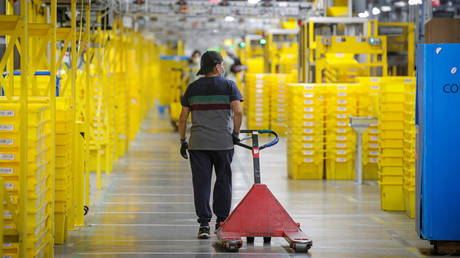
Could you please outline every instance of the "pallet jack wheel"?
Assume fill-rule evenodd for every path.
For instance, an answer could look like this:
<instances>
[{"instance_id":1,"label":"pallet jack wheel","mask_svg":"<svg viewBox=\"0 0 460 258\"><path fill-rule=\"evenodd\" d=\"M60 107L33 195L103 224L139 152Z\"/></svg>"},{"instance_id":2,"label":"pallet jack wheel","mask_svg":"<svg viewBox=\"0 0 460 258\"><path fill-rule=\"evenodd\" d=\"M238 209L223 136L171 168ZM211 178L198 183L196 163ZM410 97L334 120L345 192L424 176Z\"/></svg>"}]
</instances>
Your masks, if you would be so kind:
<instances>
[{"instance_id":1,"label":"pallet jack wheel","mask_svg":"<svg viewBox=\"0 0 460 258\"><path fill-rule=\"evenodd\" d=\"M84 206L84 215L87 215L89 211L89 207L88 206Z\"/></svg>"},{"instance_id":2,"label":"pallet jack wheel","mask_svg":"<svg viewBox=\"0 0 460 258\"><path fill-rule=\"evenodd\" d=\"M271 237L263 237L263 240L265 244L271 243Z\"/></svg>"},{"instance_id":3,"label":"pallet jack wheel","mask_svg":"<svg viewBox=\"0 0 460 258\"><path fill-rule=\"evenodd\" d=\"M249 244L253 244L255 240L255 237L247 237L247 243Z\"/></svg>"},{"instance_id":4,"label":"pallet jack wheel","mask_svg":"<svg viewBox=\"0 0 460 258\"><path fill-rule=\"evenodd\" d=\"M295 243L293 249L294 249L296 253L307 253L311 246L307 243Z\"/></svg>"},{"instance_id":5,"label":"pallet jack wheel","mask_svg":"<svg viewBox=\"0 0 460 258\"><path fill-rule=\"evenodd\" d=\"M226 241L223 247L224 247L225 251L230 252L238 252L242 245L241 241L233 240L229 240L231 241Z\"/></svg>"}]
</instances>

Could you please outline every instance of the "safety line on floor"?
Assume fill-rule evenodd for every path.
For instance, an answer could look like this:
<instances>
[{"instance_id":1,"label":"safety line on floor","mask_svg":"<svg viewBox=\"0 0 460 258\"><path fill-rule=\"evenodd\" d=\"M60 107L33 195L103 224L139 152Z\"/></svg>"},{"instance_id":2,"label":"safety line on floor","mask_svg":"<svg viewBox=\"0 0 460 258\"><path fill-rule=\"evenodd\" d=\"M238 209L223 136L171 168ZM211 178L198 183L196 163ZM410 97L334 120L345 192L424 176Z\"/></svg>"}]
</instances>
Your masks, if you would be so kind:
<instances>
[{"instance_id":1,"label":"safety line on floor","mask_svg":"<svg viewBox=\"0 0 460 258\"><path fill-rule=\"evenodd\" d=\"M96 211L92 213L95 214L195 214L195 212L185 212L180 211L176 212L171 212L153 211Z\"/></svg>"},{"instance_id":2,"label":"safety line on floor","mask_svg":"<svg viewBox=\"0 0 460 258\"><path fill-rule=\"evenodd\" d=\"M154 224L89 224L90 227L96 227L100 226L107 227L197 227L197 224Z\"/></svg>"},{"instance_id":3,"label":"safety line on floor","mask_svg":"<svg viewBox=\"0 0 460 258\"><path fill-rule=\"evenodd\" d=\"M222 255L229 256L229 253L223 252L225 253L203 252L96 252L92 253L79 253L76 255L211 255L215 256L218 255ZM285 254L281 253L244 253L240 251L240 254L242 254L250 256L257 255L257 256L266 255L280 257L288 257L292 255L288 253Z\"/></svg>"},{"instance_id":4,"label":"safety line on floor","mask_svg":"<svg viewBox=\"0 0 460 258\"><path fill-rule=\"evenodd\" d=\"M118 205L134 205L151 204L187 204L193 204L195 203L190 201L188 202L144 202L140 201L134 202L104 202L103 200L102 204L113 205L117 204Z\"/></svg>"}]
</instances>

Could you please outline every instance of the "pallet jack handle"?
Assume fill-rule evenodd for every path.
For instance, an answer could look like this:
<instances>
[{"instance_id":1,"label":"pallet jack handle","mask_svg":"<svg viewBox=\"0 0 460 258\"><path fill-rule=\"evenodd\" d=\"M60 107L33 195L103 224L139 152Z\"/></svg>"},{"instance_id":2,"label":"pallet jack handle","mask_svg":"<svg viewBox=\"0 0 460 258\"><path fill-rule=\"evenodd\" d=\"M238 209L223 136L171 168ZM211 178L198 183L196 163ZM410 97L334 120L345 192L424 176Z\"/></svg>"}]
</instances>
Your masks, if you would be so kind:
<instances>
[{"instance_id":1,"label":"pallet jack handle","mask_svg":"<svg viewBox=\"0 0 460 258\"><path fill-rule=\"evenodd\" d=\"M252 135L241 139L243 141L252 138L252 146L247 145L241 142L237 143L238 146L248 149L252 151L253 158L254 174L254 180L255 184L261 184L260 173L260 151L266 148L271 147L275 145L279 142L279 136L275 131L271 130L241 130L240 133ZM259 134L272 134L276 138L271 141L259 147L259 140L258 138Z\"/></svg>"}]
</instances>

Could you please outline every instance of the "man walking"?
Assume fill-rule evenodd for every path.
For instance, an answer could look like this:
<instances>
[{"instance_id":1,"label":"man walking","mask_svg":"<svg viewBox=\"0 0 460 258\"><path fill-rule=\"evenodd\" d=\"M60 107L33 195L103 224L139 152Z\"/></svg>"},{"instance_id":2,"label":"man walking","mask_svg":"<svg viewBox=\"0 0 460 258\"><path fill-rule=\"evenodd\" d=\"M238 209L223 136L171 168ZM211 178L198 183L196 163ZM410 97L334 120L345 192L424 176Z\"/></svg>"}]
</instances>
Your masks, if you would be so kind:
<instances>
[{"instance_id":1,"label":"man walking","mask_svg":"<svg viewBox=\"0 0 460 258\"><path fill-rule=\"evenodd\" d=\"M217 218L216 225L216 231L229 214L231 206L232 182L231 164L234 152L234 144L239 141L238 136L242 121L242 110L241 106L242 96L234 82L223 78L225 72L223 58L218 52L208 51L202 56L198 75L205 75L189 85L181 101L182 107L179 124L179 130L181 145L180 151L183 158L188 159L187 150L189 151L194 193L194 201L196 213L200 224L198 238L205 239L210 238L210 229L209 224L213 211ZM211 182L213 166L216 174L216 181L214 186L212 212L210 206ZM186 122L191 112L192 118L192 125L188 144L186 140Z\"/></svg>"}]
</instances>

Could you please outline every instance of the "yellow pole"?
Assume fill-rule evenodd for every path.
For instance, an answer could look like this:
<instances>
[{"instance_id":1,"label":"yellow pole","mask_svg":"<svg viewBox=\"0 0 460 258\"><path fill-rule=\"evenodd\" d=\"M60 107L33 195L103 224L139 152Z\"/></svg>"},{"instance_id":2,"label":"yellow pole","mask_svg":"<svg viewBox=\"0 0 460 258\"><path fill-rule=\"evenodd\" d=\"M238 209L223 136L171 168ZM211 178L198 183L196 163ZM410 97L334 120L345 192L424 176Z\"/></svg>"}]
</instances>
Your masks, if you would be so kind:
<instances>
[{"instance_id":1,"label":"yellow pole","mask_svg":"<svg viewBox=\"0 0 460 258\"><path fill-rule=\"evenodd\" d=\"M20 185L19 208L19 253L19 257L27 257L27 208L28 186L28 94L29 72L29 60L28 53L29 55L28 14L28 0L20 0L20 10L21 36L20 40L22 51L20 60L21 72L20 108L21 123L20 124L20 140L21 138L20 147Z\"/></svg>"},{"instance_id":2,"label":"yellow pole","mask_svg":"<svg viewBox=\"0 0 460 258\"><path fill-rule=\"evenodd\" d=\"M57 42L56 28L57 16L57 0L51 0L51 7L50 14L51 18L50 23L51 27L50 52L50 81L49 94L50 98L51 118L51 126L52 128L50 137L51 141L50 151L51 155L50 163L51 181L53 187L50 189L52 198L51 199L51 213L50 215L51 227L49 247L49 253L50 257L54 257L54 243L55 225L54 221L55 187L55 162L56 140L55 138L56 134L56 78L57 74L56 59L56 54L57 50L56 46Z\"/></svg>"},{"instance_id":3,"label":"yellow pole","mask_svg":"<svg viewBox=\"0 0 460 258\"><path fill-rule=\"evenodd\" d=\"M89 154L89 137L90 119L89 121L90 113L90 93L89 95L91 81L90 78L90 42L91 34L90 15L91 1L86 7L85 13L86 20L85 27L85 31L86 43L87 41L85 56L86 56L85 71L85 105L85 120L84 126L85 136L84 143L85 147L84 154L84 160L83 160L85 164L83 172L81 176L81 182L76 184L78 189L77 194L78 192L77 198L79 198L77 207L89 206L89 199L90 191L89 182L85 181L87 177L89 180L89 172L86 166L88 160ZM77 210L76 217L75 221L77 226L84 226L84 215Z\"/></svg>"},{"instance_id":4,"label":"yellow pole","mask_svg":"<svg viewBox=\"0 0 460 258\"><path fill-rule=\"evenodd\" d=\"M407 75L410 76L415 76L415 70L414 72L415 64L415 38L414 34L415 34L414 24L412 23L408 23L407 27L408 33L408 38L407 42L408 46L407 49L408 60Z\"/></svg>"},{"instance_id":5,"label":"yellow pole","mask_svg":"<svg viewBox=\"0 0 460 258\"><path fill-rule=\"evenodd\" d=\"M76 84L77 76L77 61L78 57L77 50L77 20L76 13L77 9L76 5L78 0L71 0L71 51L70 55L71 59L70 80L71 86L71 101L72 123L72 139L71 168L71 172L72 178L76 178L78 169L77 161L78 151L78 139L79 135L77 123L77 88ZM72 203L70 209L71 211L75 207L75 203ZM71 229L75 225L69 225ZM74 216L71 213L70 216ZM67 221L72 221L71 219Z\"/></svg>"},{"instance_id":6,"label":"yellow pole","mask_svg":"<svg viewBox=\"0 0 460 258\"><path fill-rule=\"evenodd\" d=\"M14 54L12 54L10 58L8 60L7 65L8 81L6 89L4 87L5 93L5 95L9 98L10 98L15 95L14 94L14 75L13 77L14 69ZM6 10L6 15L13 15L14 13L14 8L11 2L7 0L6 2L5 0ZM6 47L10 41L12 37L10 36L6 36Z\"/></svg>"},{"instance_id":7,"label":"yellow pole","mask_svg":"<svg viewBox=\"0 0 460 258\"><path fill-rule=\"evenodd\" d=\"M101 56L100 45L102 43L100 39L101 35L101 14L99 11L97 14L97 24L98 26L96 34L96 43L99 44L99 48L96 49L96 62L97 70L96 68L97 78L97 82L100 83L100 64L101 66L100 60ZM96 160L97 164L96 173L97 180L96 178L96 187L98 190L102 189L101 174L101 146L99 140L100 139L96 139L96 151L97 155ZM98 124L102 123L100 118L101 112L96 112L96 114L98 118ZM98 111L101 107L99 104L97 109ZM98 128L98 135L100 130ZM101 89L103 88L98 88ZM95 137L98 138L100 137Z\"/></svg>"}]
</instances>

